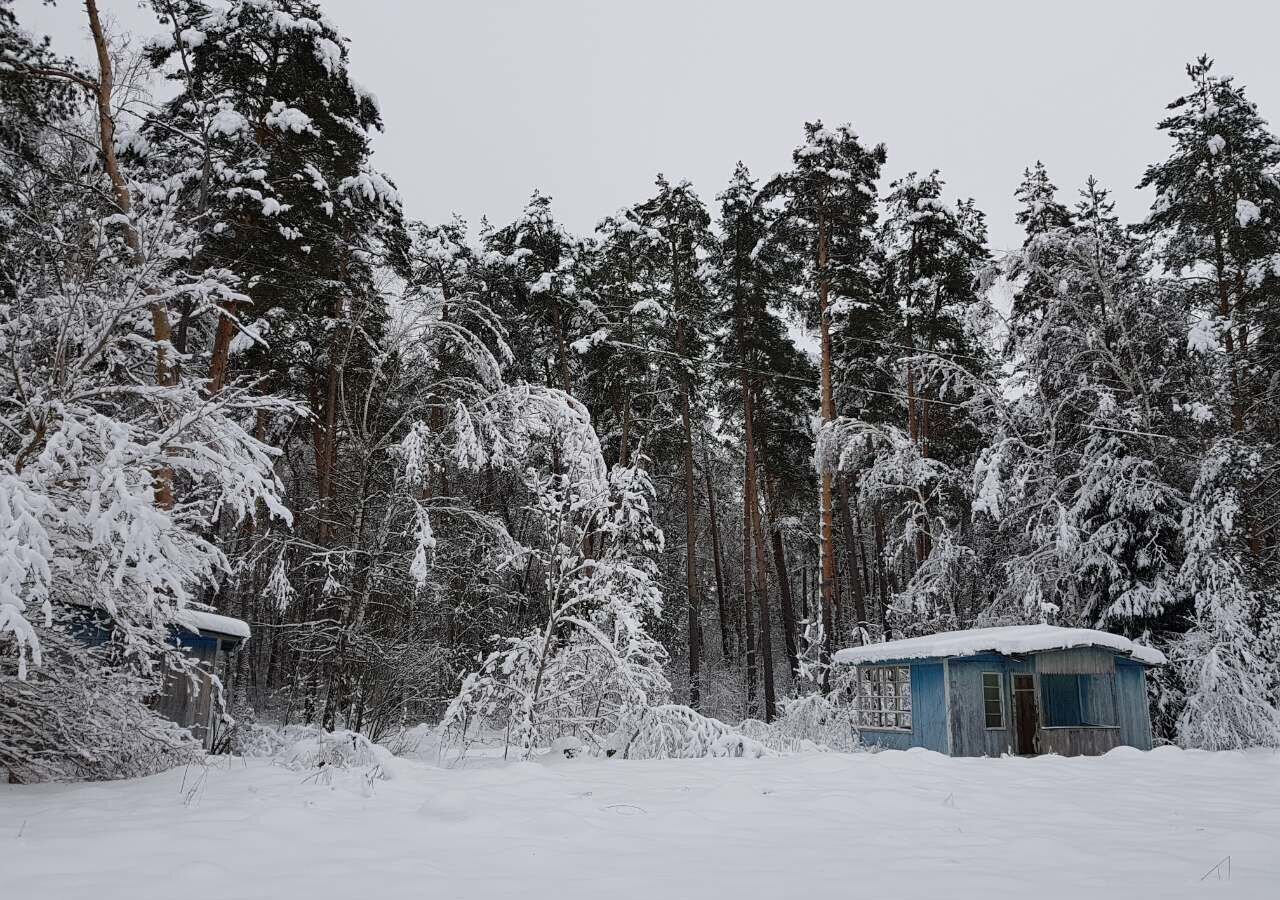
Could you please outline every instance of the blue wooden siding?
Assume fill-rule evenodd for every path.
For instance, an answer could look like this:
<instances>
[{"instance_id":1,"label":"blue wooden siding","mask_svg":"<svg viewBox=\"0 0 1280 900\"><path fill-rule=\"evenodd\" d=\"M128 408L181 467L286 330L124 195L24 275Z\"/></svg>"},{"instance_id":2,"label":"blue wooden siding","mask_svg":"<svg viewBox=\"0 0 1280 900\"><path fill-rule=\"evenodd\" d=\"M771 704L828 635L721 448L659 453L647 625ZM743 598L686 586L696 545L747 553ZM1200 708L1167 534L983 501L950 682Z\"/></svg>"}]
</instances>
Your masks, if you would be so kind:
<instances>
[{"instance_id":1,"label":"blue wooden siding","mask_svg":"<svg viewBox=\"0 0 1280 900\"><path fill-rule=\"evenodd\" d=\"M1011 673L1034 671L1031 662L993 654L984 655L949 660L948 664L950 687L950 707L948 719L952 737L951 754L957 756L997 756L1011 751L1013 741L1012 718L1013 714ZM1000 676L1003 711L1003 726L999 728L986 728L982 673L995 673Z\"/></svg>"},{"instance_id":2,"label":"blue wooden siding","mask_svg":"<svg viewBox=\"0 0 1280 900\"><path fill-rule=\"evenodd\" d=\"M944 753L948 753L948 739L946 723L946 702L943 665L938 662L911 665L911 680L913 711L912 745Z\"/></svg>"},{"instance_id":3,"label":"blue wooden siding","mask_svg":"<svg viewBox=\"0 0 1280 900\"><path fill-rule=\"evenodd\" d=\"M1120 731L1120 740L1122 744L1145 750L1151 749L1152 743L1149 703L1147 693L1145 667L1126 659L1117 657L1116 662L1116 708Z\"/></svg>"},{"instance_id":4,"label":"blue wooden siding","mask_svg":"<svg viewBox=\"0 0 1280 900\"><path fill-rule=\"evenodd\" d=\"M946 704L942 662L909 663L905 662L890 662L883 665L908 665L910 669L910 681L912 700L912 728L911 732L874 729L862 729L859 733L864 744L890 749L908 749L912 747L921 747L943 753L947 753Z\"/></svg>"}]
</instances>

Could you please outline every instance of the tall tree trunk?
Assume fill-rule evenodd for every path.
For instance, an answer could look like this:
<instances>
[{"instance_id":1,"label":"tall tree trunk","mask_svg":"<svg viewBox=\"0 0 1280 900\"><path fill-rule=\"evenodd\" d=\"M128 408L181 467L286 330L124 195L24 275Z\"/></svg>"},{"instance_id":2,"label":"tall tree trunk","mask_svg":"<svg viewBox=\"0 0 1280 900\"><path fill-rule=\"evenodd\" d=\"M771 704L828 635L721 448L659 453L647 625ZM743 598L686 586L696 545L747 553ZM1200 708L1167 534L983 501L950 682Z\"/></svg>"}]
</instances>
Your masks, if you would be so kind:
<instances>
[{"instance_id":1,"label":"tall tree trunk","mask_svg":"<svg viewBox=\"0 0 1280 900\"><path fill-rule=\"evenodd\" d=\"M855 626L860 644L863 633L867 627L867 613L866 600L860 575L857 555L859 543L854 529L851 512L851 501L847 473L840 477L839 485L840 489L841 515L847 561L846 566L850 589L853 597L856 620Z\"/></svg>"},{"instance_id":2,"label":"tall tree trunk","mask_svg":"<svg viewBox=\"0 0 1280 900\"><path fill-rule=\"evenodd\" d=\"M727 665L732 665L734 660L733 633L734 625L730 618L729 601L726 596L721 545L712 476L709 455L704 448L704 475L707 493L709 521L713 551L713 558L723 658Z\"/></svg>"},{"instance_id":3,"label":"tall tree trunk","mask_svg":"<svg viewBox=\"0 0 1280 900\"><path fill-rule=\"evenodd\" d=\"M236 332L236 318L238 311L238 304L231 302L220 310L211 358L210 367L209 394L217 394L222 390L226 382L229 365L230 344Z\"/></svg>"},{"instance_id":4,"label":"tall tree trunk","mask_svg":"<svg viewBox=\"0 0 1280 900\"><path fill-rule=\"evenodd\" d=\"M97 114L102 162L111 185L113 198L120 212L126 217L131 216L132 206L128 186L119 165L114 143L115 125L111 105L114 80L113 68L108 45L95 0L84 0L99 69L99 76L92 92ZM167 306L161 300L152 300L148 305L156 348L155 375L157 385L171 386L177 383L176 372L169 362L168 355L172 340L172 330ZM161 467L154 472L154 496L157 507L167 510L174 506L173 473L169 467ZM145 252L137 230L130 219L125 225L125 239L137 265L145 263Z\"/></svg>"},{"instance_id":5,"label":"tall tree trunk","mask_svg":"<svg viewBox=\"0 0 1280 900\"><path fill-rule=\"evenodd\" d=\"M568 360L567 345L561 309L558 302L555 307L555 326L557 334L557 359L562 390L567 394L572 395L571 382Z\"/></svg>"},{"instance_id":6,"label":"tall tree trunk","mask_svg":"<svg viewBox=\"0 0 1280 900\"><path fill-rule=\"evenodd\" d=\"M755 717L757 712L756 699L758 674L757 665L756 638L754 624L752 578L753 574L752 553L751 505L747 488L747 480L744 475L743 486L742 561L742 612L746 677L746 708L748 717Z\"/></svg>"},{"instance_id":7,"label":"tall tree trunk","mask_svg":"<svg viewBox=\"0 0 1280 900\"><path fill-rule=\"evenodd\" d=\"M691 415L691 387L686 355L687 347L686 324L681 320L677 326L677 350L682 366L681 417L684 436L683 457L685 495L686 567L686 585L688 609L689 694L690 706L696 709L700 703L700 676L702 648L701 607L696 559L696 539L697 533L695 477L694 472Z\"/></svg>"},{"instance_id":8,"label":"tall tree trunk","mask_svg":"<svg viewBox=\"0 0 1280 900\"><path fill-rule=\"evenodd\" d=\"M830 679L829 672L831 657L834 651L836 632L834 617L835 591L835 553L833 518L832 475L825 470L821 476L821 544L822 548L821 589L823 640L821 652L823 690L829 689ZM825 220L820 220L817 259L818 294L821 346L821 419L824 424L832 422L835 417L832 372L832 348L829 319L828 248L828 226Z\"/></svg>"},{"instance_id":9,"label":"tall tree trunk","mask_svg":"<svg viewBox=\"0 0 1280 900\"><path fill-rule=\"evenodd\" d=\"M795 611L783 537L777 522L776 511L776 491L762 468L761 476L765 483L766 508L775 569L777 573L784 639L790 670L795 678L799 673L798 642Z\"/></svg>"},{"instance_id":10,"label":"tall tree trunk","mask_svg":"<svg viewBox=\"0 0 1280 900\"><path fill-rule=\"evenodd\" d=\"M892 631L888 614L889 598L889 586L884 564L885 532L883 516L880 508L876 507L873 513L873 523L874 543L876 555L876 572L878 589L880 601L879 608L880 627L886 640L891 639Z\"/></svg>"},{"instance_id":11,"label":"tall tree trunk","mask_svg":"<svg viewBox=\"0 0 1280 900\"><path fill-rule=\"evenodd\" d=\"M755 556L756 594L759 629L758 643L764 694L764 721L771 722L776 714L776 697L771 646L771 618L768 600L764 539L758 497L757 464L752 423L754 416L754 392L748 384L745 391L744 416L745 426L746 474L744 493L748 509L743 522L751 530Z\"/></svg>"}]
</instances>

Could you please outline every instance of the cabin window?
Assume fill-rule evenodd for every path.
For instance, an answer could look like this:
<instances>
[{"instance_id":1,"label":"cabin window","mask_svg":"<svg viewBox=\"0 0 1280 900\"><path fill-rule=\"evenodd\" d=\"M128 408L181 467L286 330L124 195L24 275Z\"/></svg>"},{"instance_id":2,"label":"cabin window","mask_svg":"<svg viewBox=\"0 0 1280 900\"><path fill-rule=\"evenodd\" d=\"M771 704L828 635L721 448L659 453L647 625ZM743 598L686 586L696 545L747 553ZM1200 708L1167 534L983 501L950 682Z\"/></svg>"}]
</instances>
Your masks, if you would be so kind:
<instances>
[{"instance_id":1,"label":"cabin window","mask_svg":"<svg viewBox=\"0 0 1280 900\"><path fill-rule=\"evenodd\" d=\"M860 668L856 712L856 720L859 727L910 731L912 710L909 666L876 666Z\"/></svg>"},{"instance_id":2,"label":"cabin window","mask_svg":"<svg viewBox=\"0 0 1280 900\"><path fill-rule=\"evenodd\" d=\"M1109 674L1041 674L1040 681L1044 721L1045 727L1115 727L1117 723L1115 701L1112 678Z\"/></svg>"},{"instance_id":3,"label":"cabin window","mask_svg":"<svg viewBox=\"0 0 1280 900\"><path fill-rule=\"evenodd\" d=\"M1005 727L1003 700L1002 679L1000 673L984 672L982 676L983 698L985 723L985 727L991 729L1000 729Z\"/></svg>"}]
</instances>

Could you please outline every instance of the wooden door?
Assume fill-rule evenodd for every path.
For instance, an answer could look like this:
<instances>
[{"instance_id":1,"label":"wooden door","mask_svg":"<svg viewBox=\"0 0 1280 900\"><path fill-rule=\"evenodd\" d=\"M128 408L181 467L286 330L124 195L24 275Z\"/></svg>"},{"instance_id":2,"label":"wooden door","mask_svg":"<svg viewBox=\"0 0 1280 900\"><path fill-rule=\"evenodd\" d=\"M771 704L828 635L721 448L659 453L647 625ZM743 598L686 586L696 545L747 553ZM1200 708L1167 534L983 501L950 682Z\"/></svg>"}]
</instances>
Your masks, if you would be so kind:
<instances>
[{"instance_id":1,"label":"wooden door","mask_svg":"<svg viewBox=\"0 0 1280 900\"><path fill-rule=\"evenodd\" d=\"M1015 719L1015 752L1019 755L1036 755L1036 736L1038 725L1038 712L1033 675L1014 673L1013 678L1013 692Z\"/></svg>"}]
</instances>

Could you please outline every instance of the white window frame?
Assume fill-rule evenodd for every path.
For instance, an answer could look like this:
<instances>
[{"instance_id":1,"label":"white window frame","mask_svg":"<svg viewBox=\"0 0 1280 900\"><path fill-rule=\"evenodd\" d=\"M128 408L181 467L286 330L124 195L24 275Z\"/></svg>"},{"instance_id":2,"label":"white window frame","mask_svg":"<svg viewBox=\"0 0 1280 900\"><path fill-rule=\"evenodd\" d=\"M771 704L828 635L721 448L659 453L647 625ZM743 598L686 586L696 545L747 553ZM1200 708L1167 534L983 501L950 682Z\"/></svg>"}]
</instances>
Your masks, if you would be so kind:
<instances>
[{"instance_id":1,"label":"white window frame","mask_svg":"<svg viewBox=\"0 0 1280 900\"><path fill-rule=\"evenodd\" d=\"M1003 674L999 672L983 671L980 678L980 688L983 702L982 711L985 730L989 731L1008 730L1008 720L1004 692L1004 681ZM987 715L986 678L990 675L996 679L1000 711L1000 723L997 727L987 724Z\"/></svg>"},{"instance_id":2,"label":"white window frame","mask_svg":"<svg viewBox=\"0 0 1280 900\"><path fill-rule=\"evenodd\" d=\"M854 694L854 706L856 726L859 730L884 731L899 733L912 733L912 701L910 667L902 665L859 666Z\"/></svg>"}]
</instances>

